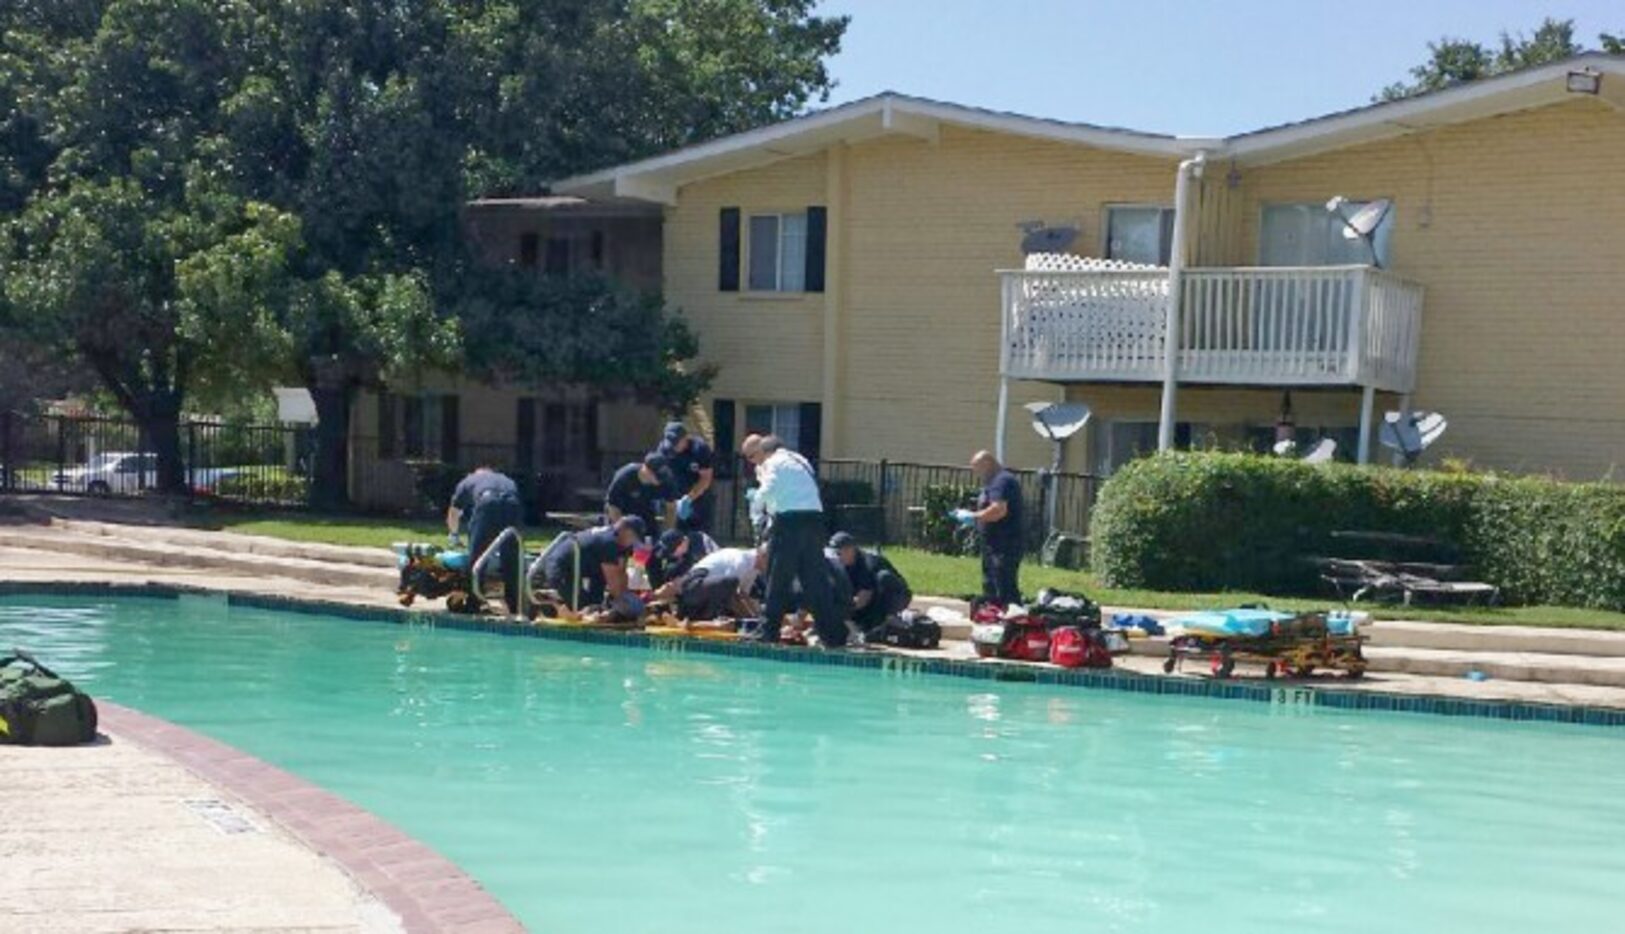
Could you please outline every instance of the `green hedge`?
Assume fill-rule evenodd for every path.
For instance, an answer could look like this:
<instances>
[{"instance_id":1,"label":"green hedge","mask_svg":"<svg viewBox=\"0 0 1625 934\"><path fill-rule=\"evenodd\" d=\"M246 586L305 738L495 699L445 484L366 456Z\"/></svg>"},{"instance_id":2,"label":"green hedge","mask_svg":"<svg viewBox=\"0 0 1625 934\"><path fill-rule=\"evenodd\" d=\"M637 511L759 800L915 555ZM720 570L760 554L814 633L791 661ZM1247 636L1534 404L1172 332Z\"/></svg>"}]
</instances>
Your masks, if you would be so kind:
<instances>
[{"instance_id":1,"label":"green hedge","mask_svg":"<svg viewBox=\"0 0 1625 934\"><path fill-rule=\"evenodd\" d=\"M1302 558L1335 553L1329 533L1339 530L1381 531L1426 536L1455 544L1478 578L1500 586L1504 601L1625 610L1625 487L1608 483L1570 484L1539 478L1331 465L1243 454L1180 454L1144 458L1129 464L1104 485L1091 521L1092 565L1109 586L1178 590L1228 589L1270 592L1308 592L1316 587L1316 572Z\"/></svg>"}]
</instances>

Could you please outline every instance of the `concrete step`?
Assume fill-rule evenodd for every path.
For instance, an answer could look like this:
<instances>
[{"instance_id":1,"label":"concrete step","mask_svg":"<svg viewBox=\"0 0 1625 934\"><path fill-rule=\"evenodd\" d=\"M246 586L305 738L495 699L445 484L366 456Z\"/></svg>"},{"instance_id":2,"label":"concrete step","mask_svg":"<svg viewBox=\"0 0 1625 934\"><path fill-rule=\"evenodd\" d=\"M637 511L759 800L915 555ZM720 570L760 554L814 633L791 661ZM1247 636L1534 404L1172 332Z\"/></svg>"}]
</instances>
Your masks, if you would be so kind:
<instances>
[{"instance_id":1,"label":"concrete step","mask_svg":"<svg viewBox=\"0 0 1625 934\"><path fill-rule=\"evenodd\" d=\"M1379 671L1450 677L1466 677L1475 670L1492 679L1617 687L1625 687L1625 657L1591 657L1568 654L1458 651L1420 648L1392 648L1369 646L1364 650L1373 671Z\"/></svg>"},{"instance_id":2,"label":"concrete step","mask_svg":"<svg viewBox=\"0 0 1625 934\"><path fill-rule=\"evenodd\" d=\"M1625 632L1563 628L1549 628L1522 626L1479 626L1431 622L1378 620L1361 630L1369 636L1371 647L1538 654L1625 658Z\"/></svg>"},{"instance_id":3,"label":"concrete step","mask_svg":"<svg viewBox=\"0 0 1625 934\"><path fill-rule=\"evenodd\" d=\"M279 538L169 526L151 526L133 527L128 525L72 519L55 519L51 527L75 534L169 544L181 547L231 551L235 553L393 569L395 565L394 556L386 549L291 541Z\"/></svg>"},{"instance_id":4,"label":"concrete step","mask_svg":"<svg viewBox=\"0 0 1625 934\"><path fill-rule=\"evenodd\" d=\"M89 535L36 527L0 527L0 546L48 551L104 560L123 561L158 567L181 567L219 571L235 575L275 577L334 587L384 588L392 592L399 578L393 568L361 566L333 561L265 555L218 548L188 547L160 541L141 541L104 535Z\"/></svg>"}]
</instances>

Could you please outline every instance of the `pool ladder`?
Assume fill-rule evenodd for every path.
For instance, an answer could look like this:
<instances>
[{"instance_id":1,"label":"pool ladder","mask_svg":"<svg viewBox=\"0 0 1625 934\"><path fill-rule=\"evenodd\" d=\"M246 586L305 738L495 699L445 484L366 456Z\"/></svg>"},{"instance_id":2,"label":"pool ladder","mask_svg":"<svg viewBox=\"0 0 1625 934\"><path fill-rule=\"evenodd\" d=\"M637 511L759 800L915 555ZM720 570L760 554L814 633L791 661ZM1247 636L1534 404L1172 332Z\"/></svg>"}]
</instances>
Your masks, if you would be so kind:
<instances>
[{"instance_id":1,"label":"pool ladder","mask_svg":"<svg viewBox=\"0 0 1625 934\"><path fill-rule=\"evenodd\" d=\"M514 585L518 593L517 605L520 618L528 618L530 605L535 602L534 591L536 581L544 569L544 558L548 551L561 540L569 537L569 532L562 532L525 567L526 552L522 536L517 527L510 526L504 529L477 558L471 569L471 586L475 597L483 605L486 601L482 583L484 572L490 561L497 557L502 546L511 540L516 542L520 557ZM579 606L581 579L581 551L579 543L572 540L575 573L570 606Z\"/></svg>"}]
</instances>

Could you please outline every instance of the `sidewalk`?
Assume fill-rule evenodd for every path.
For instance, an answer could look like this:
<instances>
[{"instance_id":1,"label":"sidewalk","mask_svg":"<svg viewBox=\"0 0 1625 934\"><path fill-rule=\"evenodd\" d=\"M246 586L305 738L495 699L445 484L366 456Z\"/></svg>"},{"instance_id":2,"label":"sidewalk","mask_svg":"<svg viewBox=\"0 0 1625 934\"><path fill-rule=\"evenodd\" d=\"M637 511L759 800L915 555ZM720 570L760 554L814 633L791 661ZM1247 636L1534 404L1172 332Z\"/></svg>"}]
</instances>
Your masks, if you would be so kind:
<instances>
[{"instance_id":1,"label":"sidewalk","mask_svg":"<svg viewBox=\"0 0 1625 934\"><path fill-rule=\"evenodd\" d=\"M0 747L0 866L0 931L64 933L129 931L397 932L403 930L399 918L359 888L341 868L292 839L282 829L179 765L115 734L98 745L60 749Z\"/></svg>"}]
</instances>

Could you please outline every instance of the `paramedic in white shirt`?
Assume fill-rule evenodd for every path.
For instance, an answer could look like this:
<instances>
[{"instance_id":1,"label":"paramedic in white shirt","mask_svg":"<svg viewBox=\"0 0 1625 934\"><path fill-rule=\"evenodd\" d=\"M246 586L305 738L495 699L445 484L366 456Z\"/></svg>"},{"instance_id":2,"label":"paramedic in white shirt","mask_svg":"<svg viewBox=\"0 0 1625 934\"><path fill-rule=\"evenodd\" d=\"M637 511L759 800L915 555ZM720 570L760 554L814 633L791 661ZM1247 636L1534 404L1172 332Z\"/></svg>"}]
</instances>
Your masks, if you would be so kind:
<instances>
[{"instance_id":1,"label":"paramedic in white shirt","mask_svg":"<svg viewBox=\"0 0 1625 934\"><path fill-rule=\"evenodd\" d=\"M760 633L763 641L777 641L784 616L800 603L810 609L821 644L830 649L846 645L848 632L842 617L835 609L829 567L823 552L827 530L814 469L804 457L786 448L778 437L751 435L742 444L741 453L754 467L759 485L751 501L752 515L769 518L767 582L764 614ZM796 585L800 587L799 602Z\"/></svg>"},{"instance_id":2,"label":"paramedic in white shirt","mask_svg":"<svg viewBox=\"0 0 1625 934\"><path fill-rule=\"evenodd\" d=\"M669 582L656 595L658 599L675 600L677 615L687 621L711 621L720 618L754 614L754 606L746 600L766 562L764 553L757 549L721 548L703 557L679 579Z\"/></svg>"}]
</instances>

